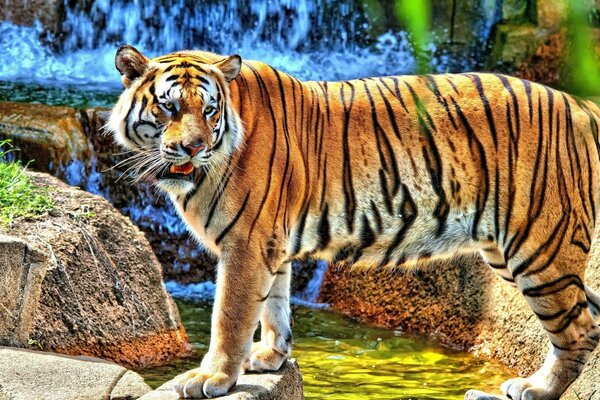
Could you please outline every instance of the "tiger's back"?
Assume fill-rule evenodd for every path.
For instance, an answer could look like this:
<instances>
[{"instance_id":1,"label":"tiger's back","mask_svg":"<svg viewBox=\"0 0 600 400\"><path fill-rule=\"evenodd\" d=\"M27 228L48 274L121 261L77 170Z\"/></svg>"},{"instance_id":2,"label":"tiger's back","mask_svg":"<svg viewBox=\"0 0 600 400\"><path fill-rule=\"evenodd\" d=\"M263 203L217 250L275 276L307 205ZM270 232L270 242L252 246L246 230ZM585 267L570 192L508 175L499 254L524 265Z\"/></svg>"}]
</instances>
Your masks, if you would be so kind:
<instances>
[{"instance_id":1,"label":"tiger's back","mask_svg":"<svg viewBox=\"0 0 600 400\"><path fill-rule=\"evenodd\" d=\"M277 370L291 353L289 298L290 260L316 258L372 266L416 266L430 259L449 257L461 252L478 252L503 279L519 288L547 331L553 346L544 366L531 377L512 380L503 385L503 391L513 399L557 399L576 378L600 339L600 331L590 311L598 314L600 299L584 282L586 262L597 245L600 202L599 108L594 104L530 82L495 74L471 74L387 77L338 82L302 82L267 65L203 52L179 52L149 61L131 47L117 53L117 64L127 88L110 120L118 140L131 148L158 147L166 163L158 179L197 238L220 259L211 346L199 370L179 376L181 394L223 395L236 380L241 367L251 370ZM257 320L261 320L262 340L250 348L250 342ZM595 268L600 260L589 259Z\"/></svg>"},{"instance_id":2,"label":"tiger's back","mask_svg":"<svg viewBox=\"0 0 600 400\"><path fill-rule=\"evenodd\" d=\"M271 205L261 219L272 219L271 226L281 226L286 240L285 255L289 258L313 257L375 265L412 265L430 258L445 257L456 251L475 251L499 245L506 256L511 256L531 238L531 247L541 244L537 238L555 227L557 220L572 212L579 215L569 222L589 233L580 243L589 249L597 213L600 179L597 132L599 120L596 106L542 86L517 79L493 74L475 74L411 77L388 77L342 82L315 82L301 83L282 73L259 67L270 100L260 108L272 113L279 136L273 135L273 128L253 139L260 129L255 128L246 140L248 155L255 140L274 151L263 171L269 171L271 184L262 188L265 205L257 208L258 214Z\"/></svg>"}]
</instances>

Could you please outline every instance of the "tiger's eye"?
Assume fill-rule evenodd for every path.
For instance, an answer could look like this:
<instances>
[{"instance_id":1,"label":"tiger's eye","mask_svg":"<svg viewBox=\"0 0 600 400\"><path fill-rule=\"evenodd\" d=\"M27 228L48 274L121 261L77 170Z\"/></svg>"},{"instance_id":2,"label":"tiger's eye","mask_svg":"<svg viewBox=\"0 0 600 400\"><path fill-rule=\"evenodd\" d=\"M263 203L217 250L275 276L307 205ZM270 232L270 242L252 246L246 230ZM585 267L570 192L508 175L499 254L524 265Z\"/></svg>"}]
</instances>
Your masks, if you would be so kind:
<instances>
[{"instance_id":1,"label":"tiger's eye","mask_svg":"<svg viewBox=\"0 0 600 400\"><path fill-rule=\"evenodd\" d=\"M170 111L170 109L171 111L174 107L173 103L169 102L165 102L164 105L165 108Z\"/></svg>"},{"instance_id":2,"label":"tiger's eye","mask_svg":"<svg viewBox=\"0 0 600 400\"><path fill-rule=\"evenodd\" d=\"M209 116L215 112L216 110L213 106L207 105L204 110L204 114L205 116Z\"/></svg>"}]
</instances>

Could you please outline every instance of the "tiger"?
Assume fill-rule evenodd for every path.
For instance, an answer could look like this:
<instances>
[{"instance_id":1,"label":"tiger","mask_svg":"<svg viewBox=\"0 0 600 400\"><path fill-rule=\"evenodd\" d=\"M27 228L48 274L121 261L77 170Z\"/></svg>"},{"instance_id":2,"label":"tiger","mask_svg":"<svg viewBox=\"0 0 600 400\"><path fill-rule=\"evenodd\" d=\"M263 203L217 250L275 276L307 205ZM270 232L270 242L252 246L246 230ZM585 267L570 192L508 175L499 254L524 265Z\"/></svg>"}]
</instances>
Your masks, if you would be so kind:
<instances>
[{"instance_id":1,"label":"tiger","mask_svg":"<svg viewBox=\"0 0 600 400\"><path fill-rule=\"evenodd\" d=\"M181 398L212 398L227 394L244 371L277 371L290 358L292 346L290 299L291 261L313 259L349 263L359 267L415 269L426 262L465 253L478 253L501 278L520 291L550 337L551 348L542 367L530 376L507 380L500 390L512 400L558 399L580 374L600 340L600 328L595 319L600 313L600 296L584 283L586 263L598 270L600 262L589 255L599 251L600 183L599 107L593 103L527 80L491 73L389 76L333 82L299 80L264 63L202 51L180 51L149 59L131 45L119 47L114 62L125 88L112 111L107 126L117 143L136 154L136 170L165 192L195 238L218 259L215 296L209 348L199 367L176 376L174 388ZM261 339L253 344L253 334L260 324Z\"/></svg>"}]
</instances>

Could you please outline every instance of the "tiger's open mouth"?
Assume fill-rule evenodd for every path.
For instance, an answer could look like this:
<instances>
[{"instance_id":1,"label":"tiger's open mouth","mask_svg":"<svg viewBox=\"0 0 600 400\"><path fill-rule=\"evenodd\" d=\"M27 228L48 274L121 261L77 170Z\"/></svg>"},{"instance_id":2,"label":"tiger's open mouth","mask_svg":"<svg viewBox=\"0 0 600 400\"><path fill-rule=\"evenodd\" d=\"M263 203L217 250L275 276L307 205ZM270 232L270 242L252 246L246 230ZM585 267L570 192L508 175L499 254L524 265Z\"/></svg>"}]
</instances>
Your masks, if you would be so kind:
<instances>
[{"instance_id":1,"label":"tiger's open mouth","mask_svg":"<svg viewBox=\"0 0 600 400\"><path fill-rule=\"evenodd\" d=\"M172 165L167 169L160 174L159 179L173 179L186 180L191 181L193 178L193 173L195 168L191 162L187 162L179 165Z\"/></svg>"}]
</instances>

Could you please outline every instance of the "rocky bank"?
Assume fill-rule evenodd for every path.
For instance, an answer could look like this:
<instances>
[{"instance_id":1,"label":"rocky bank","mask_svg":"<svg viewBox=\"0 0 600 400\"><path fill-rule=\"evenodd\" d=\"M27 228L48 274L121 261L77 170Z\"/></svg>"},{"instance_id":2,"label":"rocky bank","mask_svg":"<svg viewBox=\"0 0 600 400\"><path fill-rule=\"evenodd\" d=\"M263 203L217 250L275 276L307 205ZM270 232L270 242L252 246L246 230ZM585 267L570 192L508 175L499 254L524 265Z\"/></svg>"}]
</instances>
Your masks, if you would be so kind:
<instances>
[{"instance_id":1,"label":"rocky bank","mask_svg":"<svg viewBox=\"0 0 600 400\"><path fill-rule=\"evenodd\" d=\"M0 229L0 345L26 347L66 354L95 356L129 366L159 364L188 351L187 336L180 320L177 308L165 289L162 279L162 269L142 233L104 199L69 186L57 179L42 173L29 173L36 185L49 188L49 194L56 205L49 215L34 219L21 218Z\"/></svg>"},{"instance_id":2,"label":"rocky bank","mask_svg":"<svg viewBox=\"0 0 600 400\"><path fill-rule=\"evenodd\" d=\"M541 365L550 345L544 330L518 290L509 286L497 276L477 257L465 257L450 262L433 264L419 272L404 272L396 270L368 270L352 269L341 265L330 268L325 277L320 300L329 303L335 309L370 323L403 331L433 336L440 341L451 346L469 350L480 356L496 358L514 369L516 374L529 375ZM600 400L600 347L592 355L588 365L580 378L562 398L570 400ZM596 291L600 290L600 263L588 269L587 282Z\"/></svg>"}]
</instances>

